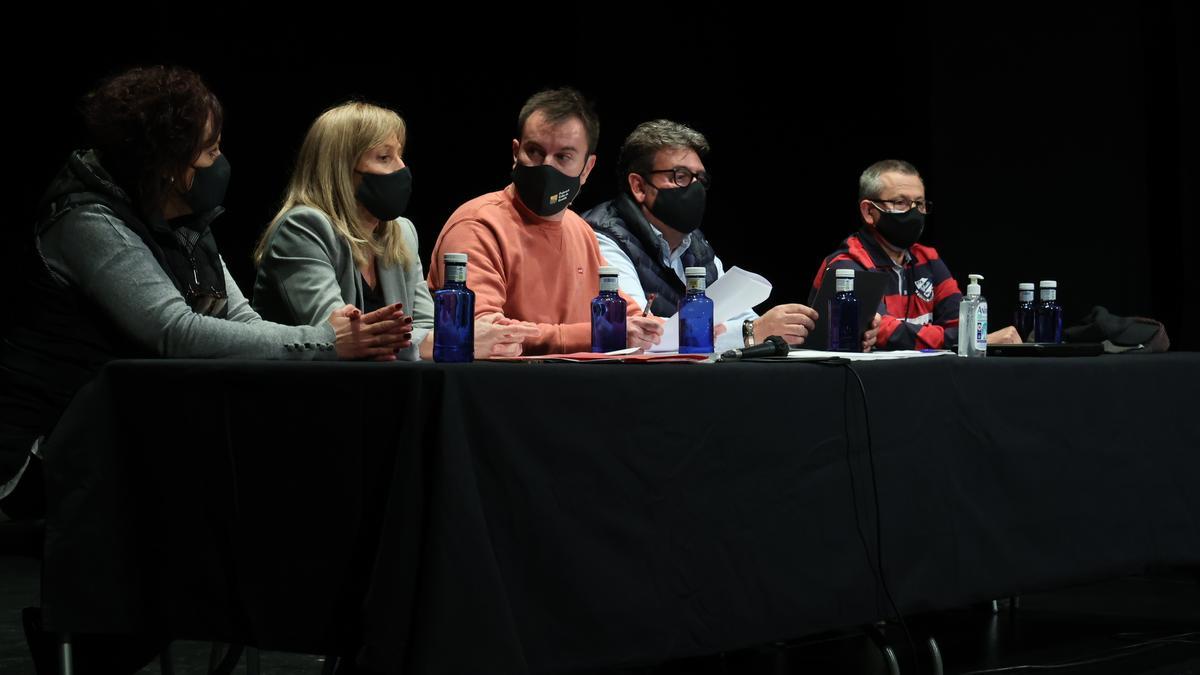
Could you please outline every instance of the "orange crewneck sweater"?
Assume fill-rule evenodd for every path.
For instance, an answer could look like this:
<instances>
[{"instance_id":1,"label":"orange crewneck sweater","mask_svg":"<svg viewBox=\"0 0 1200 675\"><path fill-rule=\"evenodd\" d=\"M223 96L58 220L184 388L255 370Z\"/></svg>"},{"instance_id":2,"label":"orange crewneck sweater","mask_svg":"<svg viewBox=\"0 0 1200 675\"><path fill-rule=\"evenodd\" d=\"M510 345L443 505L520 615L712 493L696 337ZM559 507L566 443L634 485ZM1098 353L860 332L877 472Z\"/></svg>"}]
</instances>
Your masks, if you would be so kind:
<instances>
[{"instance_id":1,"label":"orange crewneck sweater","mask_svg":"<svg viewBox=\"0 0 1200 675\"><path fill-rule=\"evenodd\" d=\"M467 253L467 286L476 293L475 315L499 312L509 318L536 323L541 331L540 337L525 341L524 354L536 354L587 351L591 345L590 302L599 294L599 267L605 265L591 227L569 208L561 221L546 220L532 213L518 198L513 184L504 190L477 197L458 208L445 224L435 244L429 267L428 283L431 290L442 287L444 270L443 253ZM624 294L630 316L641 312L635 302Z\"/></svg>"}]
</instances>

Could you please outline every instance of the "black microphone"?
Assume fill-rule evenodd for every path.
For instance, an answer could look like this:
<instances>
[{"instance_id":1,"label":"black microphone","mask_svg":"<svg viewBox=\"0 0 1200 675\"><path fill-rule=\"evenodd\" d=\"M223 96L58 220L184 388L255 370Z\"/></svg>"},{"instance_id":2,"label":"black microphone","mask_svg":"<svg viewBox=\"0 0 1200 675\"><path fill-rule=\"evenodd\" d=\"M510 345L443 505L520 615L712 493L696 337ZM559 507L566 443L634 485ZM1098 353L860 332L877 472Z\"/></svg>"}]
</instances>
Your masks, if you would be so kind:
<instances>
[{"instance_id":1,"label":"black microphone","mask_svg":"<svg viewBox=\"0 0 1200 675\"><path fill-rule=\"evenodd\" d=\"M728 350L721 355L720 360L734 360L778 356L786 356L791 349L783 338L777 335L771 335L761 344L739 349Z\"/></svg>"}]
</instances>

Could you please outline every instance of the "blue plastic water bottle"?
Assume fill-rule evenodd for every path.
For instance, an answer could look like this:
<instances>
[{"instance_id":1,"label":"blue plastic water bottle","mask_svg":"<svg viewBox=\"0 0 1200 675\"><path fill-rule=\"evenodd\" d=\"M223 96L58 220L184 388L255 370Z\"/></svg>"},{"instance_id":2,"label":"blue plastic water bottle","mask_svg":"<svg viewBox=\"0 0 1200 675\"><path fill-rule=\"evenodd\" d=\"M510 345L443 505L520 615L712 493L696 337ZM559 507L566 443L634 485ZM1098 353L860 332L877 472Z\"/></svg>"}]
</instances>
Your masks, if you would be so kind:
<instances>
[{"instance_id":1,"label":"blue plastic water bottle","mask_svg":"<svg viewBox=\"0 0 1200 675\"><path fill-rule=\"evenodd\" d=\"M436 362L472 362L474 355L474 318L475 294L466 285L467 254L447 253L443 255L444 265L444 286L433 293L435 319L433 357Z\"/></svg>"},{"instance_id":2,"label":"blue plastic water bottle","mask_svg":"<svg viewBox=\"0 0 1200 675\"><path fill-rule=\"evenodd\" d=\"M855 271L851 269L837 269L835 273L835 294L828 302L827 310L828 322L828 350L833 351L857 352L862 350L862 339L859 327L859 302L854 292L854 281Z\"/></svg>"},{"instance_id":3,"label":"blue plastic water bottle","mask_svg":"<svg viewBox=\"0 0 1200 675\"><path fill-rule=\"evenodd\" d=\"M1034 291L1035 287L1033 283L1019 283L1019 291L1018 304L1014 316L1014 325L1023 341L1030 339L1034 331L1036 307L1034 300Z\"/></svg>"},{"instance_id":4,"label":"blue plastic water bottle","mask_svg":"<svg viewBox=\"0 0 1200 675\"><path fill-rule=\"evenodd\" d=\"M686 267L685 271L687 290L679 305L679 350L681 354L689 353L710 354L714 352L713 333L713 302L706 294L706 271L704 267Z\"/></svg>"},{"instance_id":5,"label":"blue plastic water bottle","mask_svg":"<svg viewBox=\"0 0 1200 675\"><path fill-rule=\"evenodd\" d=\"M1040 300L1036 310L1035 325L1035 341L1047 343L1062 343L1062 309L1057 300L1057 283L1053 280L1041 280L1039 286Z\"/></svg>"},{"instance_id":6,"label":"blue plastic water bottle","mask_svg":"<svg viewBox=\"0 0 1200 675\"><path fill-rule=\"evenodd\" d=\"M618 270L614 267L600 267L599 272L600 294L591 302L591 317L592 335L591 352L602 353L625 349L627 345L626 315L627 303L618 293Z\"/></svg>"}]
</instances>

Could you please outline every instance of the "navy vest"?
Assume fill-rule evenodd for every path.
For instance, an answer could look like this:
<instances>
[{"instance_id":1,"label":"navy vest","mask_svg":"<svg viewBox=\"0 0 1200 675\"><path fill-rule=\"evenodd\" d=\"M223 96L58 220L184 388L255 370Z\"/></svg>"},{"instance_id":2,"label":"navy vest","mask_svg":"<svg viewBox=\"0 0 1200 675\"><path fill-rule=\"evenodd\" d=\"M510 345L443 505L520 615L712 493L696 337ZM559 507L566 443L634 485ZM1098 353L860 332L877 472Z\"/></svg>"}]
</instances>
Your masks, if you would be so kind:
<instances>
[{"instance_id":1,"label":"navy vest","mask_svg":"<svg viewBox=\"0 0 1200 675\"><path fill-rule=\"evenodd\" d=\"M637 272L644 292L657 294L651 309L656 316L668 317L676 313L679 303L687 289L673 269L663 264L658 235L642 213L640 207L625 193L615 199L600 204L581 215L596 231L612 239L631 260ZM704 267L706 271L706 282L709 286L717 280L715 253L700 230L691 233L691 243L681 258L685 267Z\"/></svg>"}]
</instances>

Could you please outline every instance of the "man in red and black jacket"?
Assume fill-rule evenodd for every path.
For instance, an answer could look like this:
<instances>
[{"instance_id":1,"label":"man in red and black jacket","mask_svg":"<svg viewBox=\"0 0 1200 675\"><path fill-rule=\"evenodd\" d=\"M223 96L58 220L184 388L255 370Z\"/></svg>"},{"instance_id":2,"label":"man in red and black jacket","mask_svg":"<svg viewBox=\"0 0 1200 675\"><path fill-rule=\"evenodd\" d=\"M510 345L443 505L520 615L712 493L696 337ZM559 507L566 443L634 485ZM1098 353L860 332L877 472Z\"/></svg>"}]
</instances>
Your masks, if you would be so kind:
<instances>
[{"instance_id":1,"label":"man in red and black jacket","mask_svg":"<svg viewBox=\"0 0 1200 675\"><path fill-rule=\"evenodd\" d=\"M918 244L930 207L920 175L912 165L902 160L882 160L866 168L859 180L859 209L864 224L858 232L846 238L838 249L826 258L817 273L809 299L810 305L814 302L826 269L878 270L887 273L888 283L879 311L881 319L876 346L880 349L955 349L958 342L958 315L962 292L935 248ZM988 344L1021 342L1015 329L1009 326L988 335Z\"/></svg>"}]
</instances>

